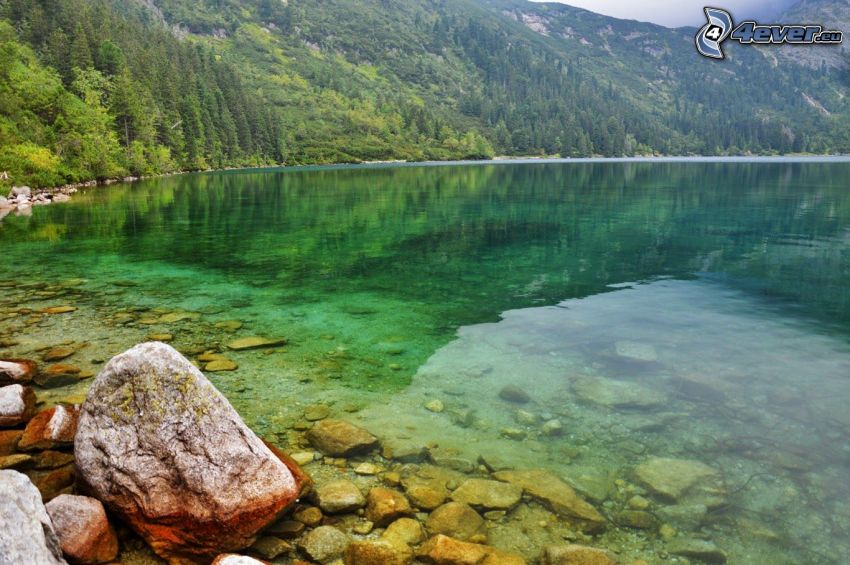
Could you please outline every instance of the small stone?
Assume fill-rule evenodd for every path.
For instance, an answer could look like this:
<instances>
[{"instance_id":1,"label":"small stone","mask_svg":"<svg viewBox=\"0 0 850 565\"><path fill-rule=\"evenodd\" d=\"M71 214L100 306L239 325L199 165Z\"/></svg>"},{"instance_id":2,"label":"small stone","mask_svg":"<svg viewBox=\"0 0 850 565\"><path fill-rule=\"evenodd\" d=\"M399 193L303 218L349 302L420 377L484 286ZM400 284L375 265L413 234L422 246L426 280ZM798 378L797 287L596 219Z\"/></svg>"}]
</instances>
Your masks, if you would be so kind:
<instances>
[{"instance_id":1,"label":"small stone","mask_svg":"<svg viewBox=\"0 0 850 565\"><path fill-rule=\"evenodd\" d=\"M313 527L321 523L323 519L323 515L321 511L318 507L309 507L293 513L293 518L309 527Z\"/></svg>"},{"instance_id":2,"label":"small stone","mask_svg":"<svg viewBox=\"0 0 850 565\"><path fill-rule=\"evenodd\" d=\"M56 314L60 314L73 312L77 310L77 308L72 306L66 305L57 306L40 309L39 313L52 315Z\"/></svg>"},{"instance_id":3,"label":"small stone","mask_svg":"<svg viewBox=\"0 0 850 565\"><path fill-rule=\"evenodd\" d=\"M268 534L273 534L273 535L288 539L296 537L304 531L305 525L303 522L295 520L286 520L284 521L278 522L267 528L264 532Z\"/></svg>"},{"instance_id":4,"label":"small stone","mask_svg":"<svg viewBox=\"0 0 850 565\"><path fill-rule=\"evenodd\" d=\"M304 411L304 418L309 421L318 421L327 418L330 414L330 410L328 406L321 404L314 404L306 407Z\"/></svg>"},{"instance_id":5,"label":"small stone","mask_svg":"<svg viewBox=\"0 0 850 565\"><path fill-rule=\"evenodd\" d=\"M564 432L562 424L560 421L561 420L553 419L544 423L541 428L541 432L545 435L552 436L558 436L563 435Z\"/></svg>"},{"instance_id":6,"label":"small stone","mask_svg":"<svg viewBox=\"0 0 850 565\"><path fill-rule=\"evenodd\" d=\"M429 458L435 465L455 470L464 473L472 473L475 469L475 464L470 460L458 454L457 450L442 448L433 448L428 451Z\"/></svg>"},{"instance_id":7,"label":"small stone","mask_svg":"<svg viewBox=\"0 0 850 565\"><path fill-rule=\"evenodd\" d=\"M350 512L362 507L366 504L366 500L359 488L352 482L344 479L331 482L317 487L315 491L319 506L324 513L341 513Z\"/></svg>"},{"instance_id":8,"label":"small stone","mask_svg":"<svg viewBox=\"0 0 850 565\"><path fill-rule=\"evenodd\" d=\"M50 450L46 450L36 453L33 457L33 468L39 470L44 470L55 469L69 464L73 462L74 458L73 454Z\"/></svg>"},{"instance_id":9,"label":"small stone","mask_svg":"<svg viewBox=\"0 0 850 565\"><path fill-rule=\"evenodd\" d=\"M365 520L357 522L352 528L352 531L357 534L362 535L366 535L370 533L374 528L374 524L370 521Z\"/></svg>"},{"instance_id":10,"label":"small stone","mask_svg":"<svg viewBox=\"0 0 850 565\"><path fill-rule=\"evenodd\" d=\"M260 337L245 337L228 342L227 347L234 350L244 350L260 348L281 346L287 343L287 339L272 339Z\"/></svg>"},{"instance_id":11,"label":"small stone","mask_svg":"<svg viewBox=\"0 0 850 565\"><path fill-rule=\"evenodd\" d=\"M650 505L650 501L644 497L639 495L635 495L629 499L627 503L629 507L634 510L647 510Z\"/></svg>"},{"instance_id":12,"label":"small stone","mask_svg":"<svg viewBox=\"0 0 850 565\"><path fill-rule=\"evenodd\" d=\"M711 541L694 538L677 538L668 542L667 549L672 554L701 560L710 563L727 563L727 555Z\"/></svg>"},{"instance_id":13,"label":"small stone","mask_svg":"<svg viewBox=\"0 0 850 565\"><path fill-rule=\"evenodd\" d=\"M425 460L428 455L428 451L425 445L416 442L412 440L390 438L382 440L382 444L381 455L387 459L392 459L404 463L419 463Z\"/></svg>"},{"instance_id":14,"label":"small stone","mask_svg":"<svg viewBox=\"0 0 850 565\"><path fill-rule=\"evenodd\" d=\"M20 469L30 467L33 460L32 456L25 454L12 454L8 455L0 456L0 470L5 469Z\"/></svg>"},{"instance_id":15,"label":"small stone","mask_svg":"<svg viewBox=\"0 0 850 565\"><path fill-rule=\"evenodd\" d=\"M378 445L378 439L367 431L350 423L341 420L325 419L314 424L312 428L307 432L307 436L313 446L326 455L337 457L346 457L358 454L366 453Z\"/></svg>"},{"instance_id":16,"label":"small stone","mask_svg":"<svg viewBox=\"0 0 850 565\"><path fill-rule=\"evenodd\" d=\"M524 492L537 499L562 517L569 521L574 522L576 526L587 532L596 532L605 528L606 520L593 506L579 497L573 489L558 477L549 471L543 470L531 470L527 471L502 471L494 473L494 478L510 483L522 488Z\"/></svg>"},{"instance_id":17,"label":"small stone","mask_svg":"<svg viewBox=\"0 0 850 565\"><path fill-rule=\"evenodd\" d=\"M442 401L438 399L434 399L425 403L424 407L428 410L435 413L440 413L444 411L444 405Z\"/></svg>"},{"instance_id":18,"label":"small stone","mask_svg":"<svg viewBox=\"0 0 850 565\"><path fill-rule=\"evenodd\" d=\"M50 449L60 446L73 444L80 409L76 406L70 407L59 405L40 412L28 423L17 447L22 450Z\"/></svg>"},{"instance_id":19,"label":"small stone","mask_svg":"<svg viewBox=\"0 0 850 565\"><path fill-rule=\"evenodd\" d=\"M449 494L448 490L445 486L444 481L413 478L414 479L405 480L404 484L406 494L413 505L422 510L432 510L438 507L444 503Z\"/></svg>"},{"instance_id":20,"label":"small stone","mask_svg":"<svg viewBox=\"0 0 850 565\"><path fill-rule=\"evenodd\" d=\"M662 524L659 529L659 535L663 538L661 539L669 540L673 538L678 534L675 528L668 524Z\"/></svg>"},{"instance_id":21,"label":"small stone","mask_svg":"<svg viewBox=\"0 0 850 565\"><path fill-rule=\"evenodd\" d=\"M501 435L506 438L519 441L525 439L528 435L526 431L518 428L503 428L499 431Z\"/></svg>"},{"instance_id":22,"label":"small stone","mask_svg":"<svg viewBox=\"0 0 850 565\"><path fill-rule=\"evenodd\" d=\"M262 536L253 543L250 549L267 559L275 559L279 556L292 550L292 546L288 542L273 536Z\"/></svg>"},{"instance_id":23,"label":"small stone","mask_svg":"<svg viewBox=\"0 0 850 565\"><path fill-rule=\"evenodd\" d=\"M498 396L502 399L509 402L524 404L529 402L532 398L523 389L515 385L508 385L499 390Z\"/></svg>"},{"instance_id":24,"label":"small stone","mask_svg":"<svg viewBox=\"0 0 850 565\"><path fill-rule=\"evenodd\" d=\"M417 520L410 518L401 518L391 523L386 529L382 536L383 539L410 546L421 543L425 537L421 524Z\"/></svg>"},{"instance_id":25,"label":"small stone","mask_svg":"<svg viewBox=\"0 0 850 565\"><path fill-rule=\"evenodd\" d=\"M471 541L475 543L487 543L487 531L484 519L472 508L467 504L459 502L449 502L439 507L431 513L425 523L427 530L431 535L442 534L464 541Z\"/></svg>"},{"instance_id":26,"label":"small stone","mask_svg":"<svg viewBox=\"0 0 850 565\"><path fill-rule=\"evenodd\" d=\"M88 497L63 494L58 496L47 503L45 507L52 521L60 542L63 553L71 560L78 563L106 563L114 560L118 553L118 540L114 531L107 518L104 507L98 500Z\"/></svg>"},{"instance_id":27,"label":"small stone","mask_svg":"<svg viewBox=\"0 0 850 565\"><path fill-rule=\"evenodd\" d=\"M518 555L500 551L488 546L458 540L444 535L438 534L427 541L417 552L417 556L426 563L437 565L525 565L525 560Z\"/></svg>"},{"instance_id":28,"label":"small stone","mask_svg":"<svg viewBox=\"0 0 850 565\"><path fill-rule=\"evenodd\" d=\"M324 564L329 563L341 557L349 542L349 538L339 530L331 526L320 526L303 536L300 541L299 545L306 555L311 559Z\"/></svg>"},{"instance_id":29,"label":"small stone","mask_svg":"<svg viewBox=\"0 0 850 565\"><path fill-rule=\"evenodd\" d=\"M344 565L411 565L413 558L412 550L408 546L401 544L396 544L384 539L377 540L360 540L352 542L346 549L344 557Z\"/></svg>"},{"instance_id":30,"label":"small stone","mask_svg":"<svg viewBox=\"0 0 850 565\"><path fill-rule=\"evenodd\" d=\"M315 452L297 452L289 455L298 465L302 466L312 462L315 460Z\"/></svg>"},{"instance_id":31,"label":"small stone","mask_svg":"<svg viewBox=\"0 0 850 565\"><path fill-rule=\"evenodd\" d=\"M42 356L43 360L47 362L52 362L62 360L71 356L77 351L71 347L62 346L58 346L50 349Z\"/></svg>"},{"instance_id":32,"label":"small stone","mask_svg":"<svg viewBox=\"0 0 850 565\"><path fill-rule=\"evenodd\" d=\"M356 474L369 476L376 475L382 471L382 468L374 464L368 462L364 462L355 466L353 470Z\"/></svg>"},{"instance_id":33,"label":"small stone","mask_svg":"<svg viewBox=\"0 0 850 565\"><path fill-rule=\"evenodd\" d=\"M508 510L514 507L522 497L522 488L505 482L481 479L469 479L459 486L450 496L453 501L464 503L476 508L484 510Z\"/></svg>"},{"instance_id":34,"label":"small stone","mask_svg":"<svg viewBox=\"0 0 850 565\"><path fill-rule=\"evenodd\" d=\"M708 508L702 504L683 504L679 505L665 506L657 509L656 514L658 518L676 528L681 530L690 531L696 531L701 527L707 516Z\"/></svg>"},{"instance_id":35,"label":"small stone","mask_svg":"<svg viewBox=\"0 0 850 565\"><path fill-rule=\"evenodd\" d=\"M521 409L517 409L514 415L516 422L522 425L532 425L536 423L538 419L536 415L530 412Z\"/></svg>"},{"instance_id":36,"label":"small stone","mask_svg":"<svg viewBox=\"0 0 850 565\"><path fill-rule=\"evenodd\" d=\"M227 320L214 323L214 327L219 329L223 329L227 331L235 331L241 329L243 325L243 322L236 320Z\"/></svg>"},{"instance_id":37,"label":"small stone","mask_svg":"<svg viewBox=\"0 0 850 565\"><path fill-rule=\"evenodd\" d=\"M37 373L37 366L35 362L24 359L0 359L0 386L12 384L26 384L30 382Z\"/></svg>"},{"instance_id":38,"label":"small stone","mask_svg":"<svg viewBox=\"0 0 850 565\"><path fill-rule=\"evenodd\" d=\"M678 499L698 483L715 478L719 475L718 471L699 461L691 460L664 458L653 458L636 467L634 472L637 479L655 493L669 499Z\"/></svg>"},{"instance_id":39,"label":"small stone","mask_svg":"<svg viewBox=\"0 0 850 565\"><path fill-rule=\"evenodd\" d=\"M49 366L35 377L35 383L44 388L52 388L75 383L81 380L81 369L77 366L65 363L58 363Z\"/></svg>"},{"instance_id":40,"label":"small stone","mask_svg":"<svg viewBox=\"0 0 850 565\"><path fill-rule=\"evenodd\" d=\"M233 371L238 369L238 364L228 359L219 359L206 364L203 369L208 372L218 372Z\"/></svg>"},{"instance_id":41,"label":"small stone","mask_svg":"<svg viewBox=\"0 0 850 565\"><path fill-rule=\"evenodd\" d=\"M158 319L158 323L169 324L176 323L188 320L196 320L200 318L200 315L196 313L186 312L175 312L171 313L165 314Z\"/></svg>"},{"instance_id":42,"label":"small stone","mask_svg":"<svg viewBox=\"0 0 850 565\"><path fill-rule=\"evenodd\" d=\"M36 414L36 396L34 392L30 387L18 384L9 385L0 388L0 427L13 427L27 422Z\"/></svg>"},{"instance_id":43,"label":"small stone","mask_svg":"<svg viewBox=\"0 0 850 565\"><path fill-rule=\"evenodd\" d=\"M150 341L169 342L173 340L173 334L167 333L153 333L148 335L146 339Z\"/></svg>"},{"instance_id":44,"label":"small stone","mask_svg":"<svg viewBox=\"0 0 850 565\"><path fill-rule=\"evenodd\" d=\"M611 553L605 550L579 545L555 545L547 546L544 550L541 562L542 565L616 565L617 561Z\"/></svg>"},{"instance_id":45,"label":"small stone","mask_svg":"<svg viewBox=\"0 0 850 565\"><path fill-rule=\"evenodd\" d=\"M414 511L406 497L397 491L381 487L374 487L369 492L367 496L366 517L378 527L382 527L399 518L413 515Z\"/></svg>"}]
</instances>

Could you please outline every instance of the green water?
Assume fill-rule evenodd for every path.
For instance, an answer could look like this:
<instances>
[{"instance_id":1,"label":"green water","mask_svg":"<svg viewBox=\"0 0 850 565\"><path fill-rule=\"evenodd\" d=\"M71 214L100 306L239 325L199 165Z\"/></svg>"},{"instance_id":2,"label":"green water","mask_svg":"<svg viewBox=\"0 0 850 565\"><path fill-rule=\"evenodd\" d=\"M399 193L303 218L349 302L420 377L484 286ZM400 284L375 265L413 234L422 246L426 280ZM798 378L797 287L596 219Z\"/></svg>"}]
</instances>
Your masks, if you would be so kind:
<instances>
[{"instance_id":1,"label":"green water","mask_svg":"<svg viewBox=\"0 0 850 565\"><path fill-rule=\"evenodd\" d=\"M599 162L318 168L186 175L91 190L65 204L35 208L31 216L7 215L0 224L0 286L0 356L34 357L42 347L69 341L81 349L70 361L96 372L101 361L154 333L172 333L174 346L190 356L247 335L289 338L287 347L227 354L240 369L210 376L254 428L285 444L306 403L322 402L389 439L438 443L460 457L498 456L518 468L546 467L575 482L606 483L609 490L596 505L613 518L636 491L633 468L654 456L701 460L723 472L723 488L699 524L676 528L680 533L713 539L735 563L842 563L850 560L850 441L850 308L850 162L837 160L779 162ZM614 527L590 544L614 548L626 557L666 563L665 543L656 531ZM510 521L493 530L492 542L534 556L550 539ZM523 387L533 399L521 407L496 396L506 383ZM63 304L76 305L76 313L41 318L19 310ZM85 391L84 383L43 392L52 401ZM615 397L636 393L657 399L638 408ZM543 433L542 422L557 419L564 427L562 436ZM444 403L446 410L436 414L421 407L434 398ZM226 330L214 325L227 319L243 322L239 330ZM507 427L521 430L525 440L505 438ZM188 314L184 320L166 321L173 312ZM647 495L656 509L670 504Z\"/></svg>"}]
</instances>

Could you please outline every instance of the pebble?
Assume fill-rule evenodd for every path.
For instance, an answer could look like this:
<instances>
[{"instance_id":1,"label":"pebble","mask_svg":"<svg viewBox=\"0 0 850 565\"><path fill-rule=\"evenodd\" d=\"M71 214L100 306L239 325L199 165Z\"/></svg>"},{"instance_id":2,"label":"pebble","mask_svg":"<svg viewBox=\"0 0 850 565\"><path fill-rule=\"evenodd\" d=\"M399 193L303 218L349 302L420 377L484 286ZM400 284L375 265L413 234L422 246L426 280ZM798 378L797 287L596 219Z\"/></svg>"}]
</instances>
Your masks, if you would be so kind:
<instances>
[{"instance_id":1,"label":"pebble","mask_svg":"<svg viewBox=\"0 0 850 565\"><path fill-rule=\"evenodd\" d=\"M203 369L208 372L216 372L233 371L238 369L238 364L228 359L218 359L206 364Z\"/></svg>"},{"instance_id":2,"label":"pebble","mask_svg":"<svg viewBox=\"0 0 850 565\"><path fill-rule=\"evenodd\" d=\"M39 310L40 313L45 314L60 314L73 312L77 310L77 308L72 306L66 305L56 306L44 308Z\"/></svg>"},{"instance_id":3,"label":"pebble","mask_svg":"<svg viewBox=\"0 0 850 565\"><path fill-rule=\"evenodd\" d=\"M147 340L152 341L169 342L173 340L173 335L169 333L151 333L146 338Z\"/></svg>"},{"instance_id":4,"label":"pebble","mask_svg":"<svg viewBox=\"0 0 850 565\"><path fill-rule=\"evenodd\" d=\"M522 404L527 403L531 400L530 396L521 388L515 385L507 385L500 390L498 394L499 398L509 402L518 403Z\"/></svg>"},{"instance_id":5,"label":"pebble","mask_svg":"<svg viewBox=\"0 0 850 565\"><path fill-rule=\"evenodd\" d=\"M296 452L289 455L297 464L302 466L312 462L315 460L315 452Z\"/></svg>"},{"instance_id":6,"label":"pebble","mask_svg":"<svg viewBox=\"0 0 850 565\"><path fill-rule=\"evenodd\" d=\"M66 347L58 346L59 347L54 347L48 350L42 357L44 361L49 362L57 361L62 360L71 356L75 353L75 349L70 347Z\"/></svg>"},{"instance_id":7,"label":"pebble","mask_svg":"<svg viewBox=\"0 0 850 565\"><path fill-rule=\"evenodd\" d=\"M308 507L293 514L293 518L309 527L315 526L321 523L323 519L323 515L321 511L318 507Z\"/></svg>"},{"instance_id":8,"label":"pebble","mask_svg":"<svg viewBox=\"0 0 850 565\"><path fill-rule=\"evenodd\" d=\"M286 344L287 340L282 338L274 339L253 336L251 337L245 337L236 339L227 343L227 347L234 350L245 350L259 348L280 346Z\"/></svg>"},{"instance_id":9,"label":"pebble","mask_svg":"<svg viewBox=\"0 0 850 565\"><path fill-rule=\"evenodd\" d=\"M518 428L501 428L500 434L504 437L514 440L521 440L525 439L528 435L526 431Z\"/></svg>"},{"instance_id":10,"label":"pebble","mask_svg":"<svg viewBox=\"0 0 850 565\"><path fill-rule=\"evenodd\" d=\"M357 522L352 528L352 531L357 534L362 535L366 535L370 533L374 528L373 522L366 520Z\"/></svg>"},{"instance_id":11,"label":"pebble","mask_svg":"<svg viewBox=\"0 0 850 565\"><path fill-rule=\"evenodd\" d=\"M553 419L544 423L541 429L542 433L549 436L558 436L563 435L564 432L562 424L559 420Z\"/></svg>"},{"instance_id":12,"label":"pebble","mask_svg":"<svg viewBox=\"0 0 850 565\"><path fill-rule=\"evenodd\" d=\"M444 411L444 405L442 401L438 399L434 399L426 403L424 407L428 410L435 413L440 413Z\"/></svg>"},{"instance_id":13,"label":"pebble","mask_svg":"<svg viewBox=\"0 0 850 565\"><path fill-rule=\"evenodd\" d=\"M376 475L381 472L382 472L382 468L374 464L368 462L364 462L357 465L353 469L356 474L361 475L369 475L367 476Z\"/></svg>"}]
</instances>

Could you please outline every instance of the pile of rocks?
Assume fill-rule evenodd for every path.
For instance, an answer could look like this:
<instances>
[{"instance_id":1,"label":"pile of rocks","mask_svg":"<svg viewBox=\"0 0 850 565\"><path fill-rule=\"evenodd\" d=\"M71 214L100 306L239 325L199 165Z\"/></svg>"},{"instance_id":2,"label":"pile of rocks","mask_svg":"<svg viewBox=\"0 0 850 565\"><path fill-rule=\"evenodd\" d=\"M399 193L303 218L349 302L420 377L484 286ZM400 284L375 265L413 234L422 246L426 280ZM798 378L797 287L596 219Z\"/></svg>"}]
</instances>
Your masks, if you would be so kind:
<instances>
[{"instance_id":1,"label":"pile of rocks","mask_svg":"<svg viewBox=\"0 0 850 565\"><path fill-rule=\"evenodd\" d=\"M76 193L78 189L81 185L71 185L54 189L43 189L34 191L28 186L13 187L7 197L0 197L0 210L16 210L21 213L35 205L43 205L61 202L66 202L70 200L71 194Z\"/></svg>"},{"instance_id":2,"label":"pile of rocks","mask_svg":"<svg viewBox=\"0 0 850 565\"><path fill-rule=\"evenodd\" d=\"M408 565L413 563L515 565L527 563L522 555L490 545L492 527L526 502L545 508L560 525L586 540L607 527L607 519L559 477L545 470L463 472L434 464L427 451L383 445L375 435L351 422L335 419L315 404L304 411L311 424L294 444L299 450L291 458L253 434L229 403L191 362L165 343L148 342L110 359L94 381L82 407L57 405L37 412L35 395L29 385L39 369L24 360L0 360L0 425L13 426L0 434L0 459L9 470L0 471L0 553L15 562L73 563L103 563L115 560L130 530L145 540L152 550L172 563L250 564L263 562L237 553L246 552L264 560L285 559L292 564ZM545 564L579 563L614 564L617 557L609 552L576 543L545 546L538 559ZM309 478L299 463L315 476Z\"/></svg>"}]
</instances>

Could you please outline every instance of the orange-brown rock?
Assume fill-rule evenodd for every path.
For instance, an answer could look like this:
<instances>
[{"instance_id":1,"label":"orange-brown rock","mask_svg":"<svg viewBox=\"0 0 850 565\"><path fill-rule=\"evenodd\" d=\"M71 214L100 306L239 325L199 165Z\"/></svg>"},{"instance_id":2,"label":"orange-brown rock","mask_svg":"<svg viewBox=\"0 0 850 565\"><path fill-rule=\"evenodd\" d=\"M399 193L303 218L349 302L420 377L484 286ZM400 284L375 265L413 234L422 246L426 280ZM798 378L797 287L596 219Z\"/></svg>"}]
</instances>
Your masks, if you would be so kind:
<instances>
[{"instance_id":1,"label":"orange-brown rock","mask_svg":"<svg viewBox=\"0 0 850 565\"><path fill-rule=\"evenodd\" d=\"M115 533L108 521L104 508L100 502L90 497L63 494L48 502L45 507L50 517L59 540L62 551L70 563L95 564L111 562L118 556L118 541Z\"/></svg>"},{"instance_id":2,"label":"orange-brown rock","mask_svg":"<svg viewBox=\"0 0 850 565\"><path fill-rule=\"evenodd\" d=\"M546 547L541 558L542 565L616 565L617 561L614 558L611 553L605 550L591 547L574 544L556 545Z\"/></svg>"},{"instance_id":3,"label":"orange-brown rock","mask_svg":"<svg viewBox=\"0 0 850 565\"><path fill-rule=\"evenodd\" d=\"M38 371L37 364L31 360L21 359L10 358L6 359L0 359L0 386L11 384L25 384L31 382Z\"/></svg>"},{"instance_id":4,"label":"orange-brown rock","mask_svg":"<svg viewBox=\"0 0 850 565\"><path fill-rule=\"evenodd\" d=\"M14 454L17 450L17 445L23 434L23 430L0 430L0 456L4 456Z\"/></svg>"},{"instance_id":5,"label":"orange-brown rock","mask_svg":"<svg viewBox=\"0 0 850 565\"><path fill-rule=\"evenodd\" d=\"M30 387L17 384L0 387L0 427L11 427L20 425L28 421L35 415L36 409L36 395Z\"/></svg>"},{"instance_id":6,"label":"orange-brown rock","mask_svg":"<svg viewBox=\"0 0 850 565\"><path fill-rule=\"evenodd\" d=\"M407 498L401 493L394 490L381 487L375 487L370 490L367 496L367 503L365 513L367 519L373 522L376 526L381 527L385 526L397 519L403 517L413 515L414 512Z\"/></svg>"},{"instance_id":7,"label":"orange-brown rock","mask_svg":"<svg viewBox=\"0 0 850 565\"><path fill-rule=\"evenodd\" d=\"M79 414L79 408L75 406L68 406L58 405L41 411L28 423L18 444L19 450L51 449L65 445L69 445L73 443L76 431Z\"/></svg>"},{"instance_id":8,"label":"orange-brown rock","mask_svg":"<svg viewBox=\"0 0 850 565\"><path fill-rule=\"evenodd\" d=\"M410 565L413 561L413 552L409 546L382 539L377 540L363 540L350 543L346 549L343 562L347 565Z\"/></svg>"},{"instance_id":9,"label":"orange-brown rock","mask_svg":"<svg viewBox=\"0 0 850 565\"><path fill-rule=\"evenodd\" d=\"M308 431L307 436L313 446L324 454L335 457L347 457L367 452L374 448L378 445L378 439L367 431L346 421L331 419L325 419L315 423L312 428Z\"/></svg>"},{"instance_id":10,"label":"orange-brown rock","mask_svg":"<svg viewBox=\"0 0 850 565\"><path fill-rule=\"evenodd\" d=\"M434 565L525 565L526 561L520 555L500 551L489 546L461 541L441 534L433 537L424 543L417 553L417 557L426 563Z\"/></svg>"},{"instance_id":11,"label":"orange-brown rock","mask_svg":"<svg viewBox=\"0 0 850 565\"><path fill-rule=\"evenodd\" d=\"M110 360L94 381L82 409L75 444L79 486L103 502L107 508L124 519L161 556L174 563L207 562L222 554L237 551L251 545L260 531L274 520L299 497L305 475L286 464L246 426L230 404L196 367L167 344L150 342L136 346Z\"/></svg>"},{"instance_id":12,"label":"orange-brown rock","mask_svg":"<svg viewBox=\"0 0 850 565\"><path fill-rule=\"evenodd\" d=\"M537 499L552 510L586 532L598 532L606 527L606 519L589 503L583 499L568 485L556 475L551 472L544 470L512 471L499 471L493 475L496 479L510 483L522 488L525 493Z\"/></svg>"}]
</instances>

